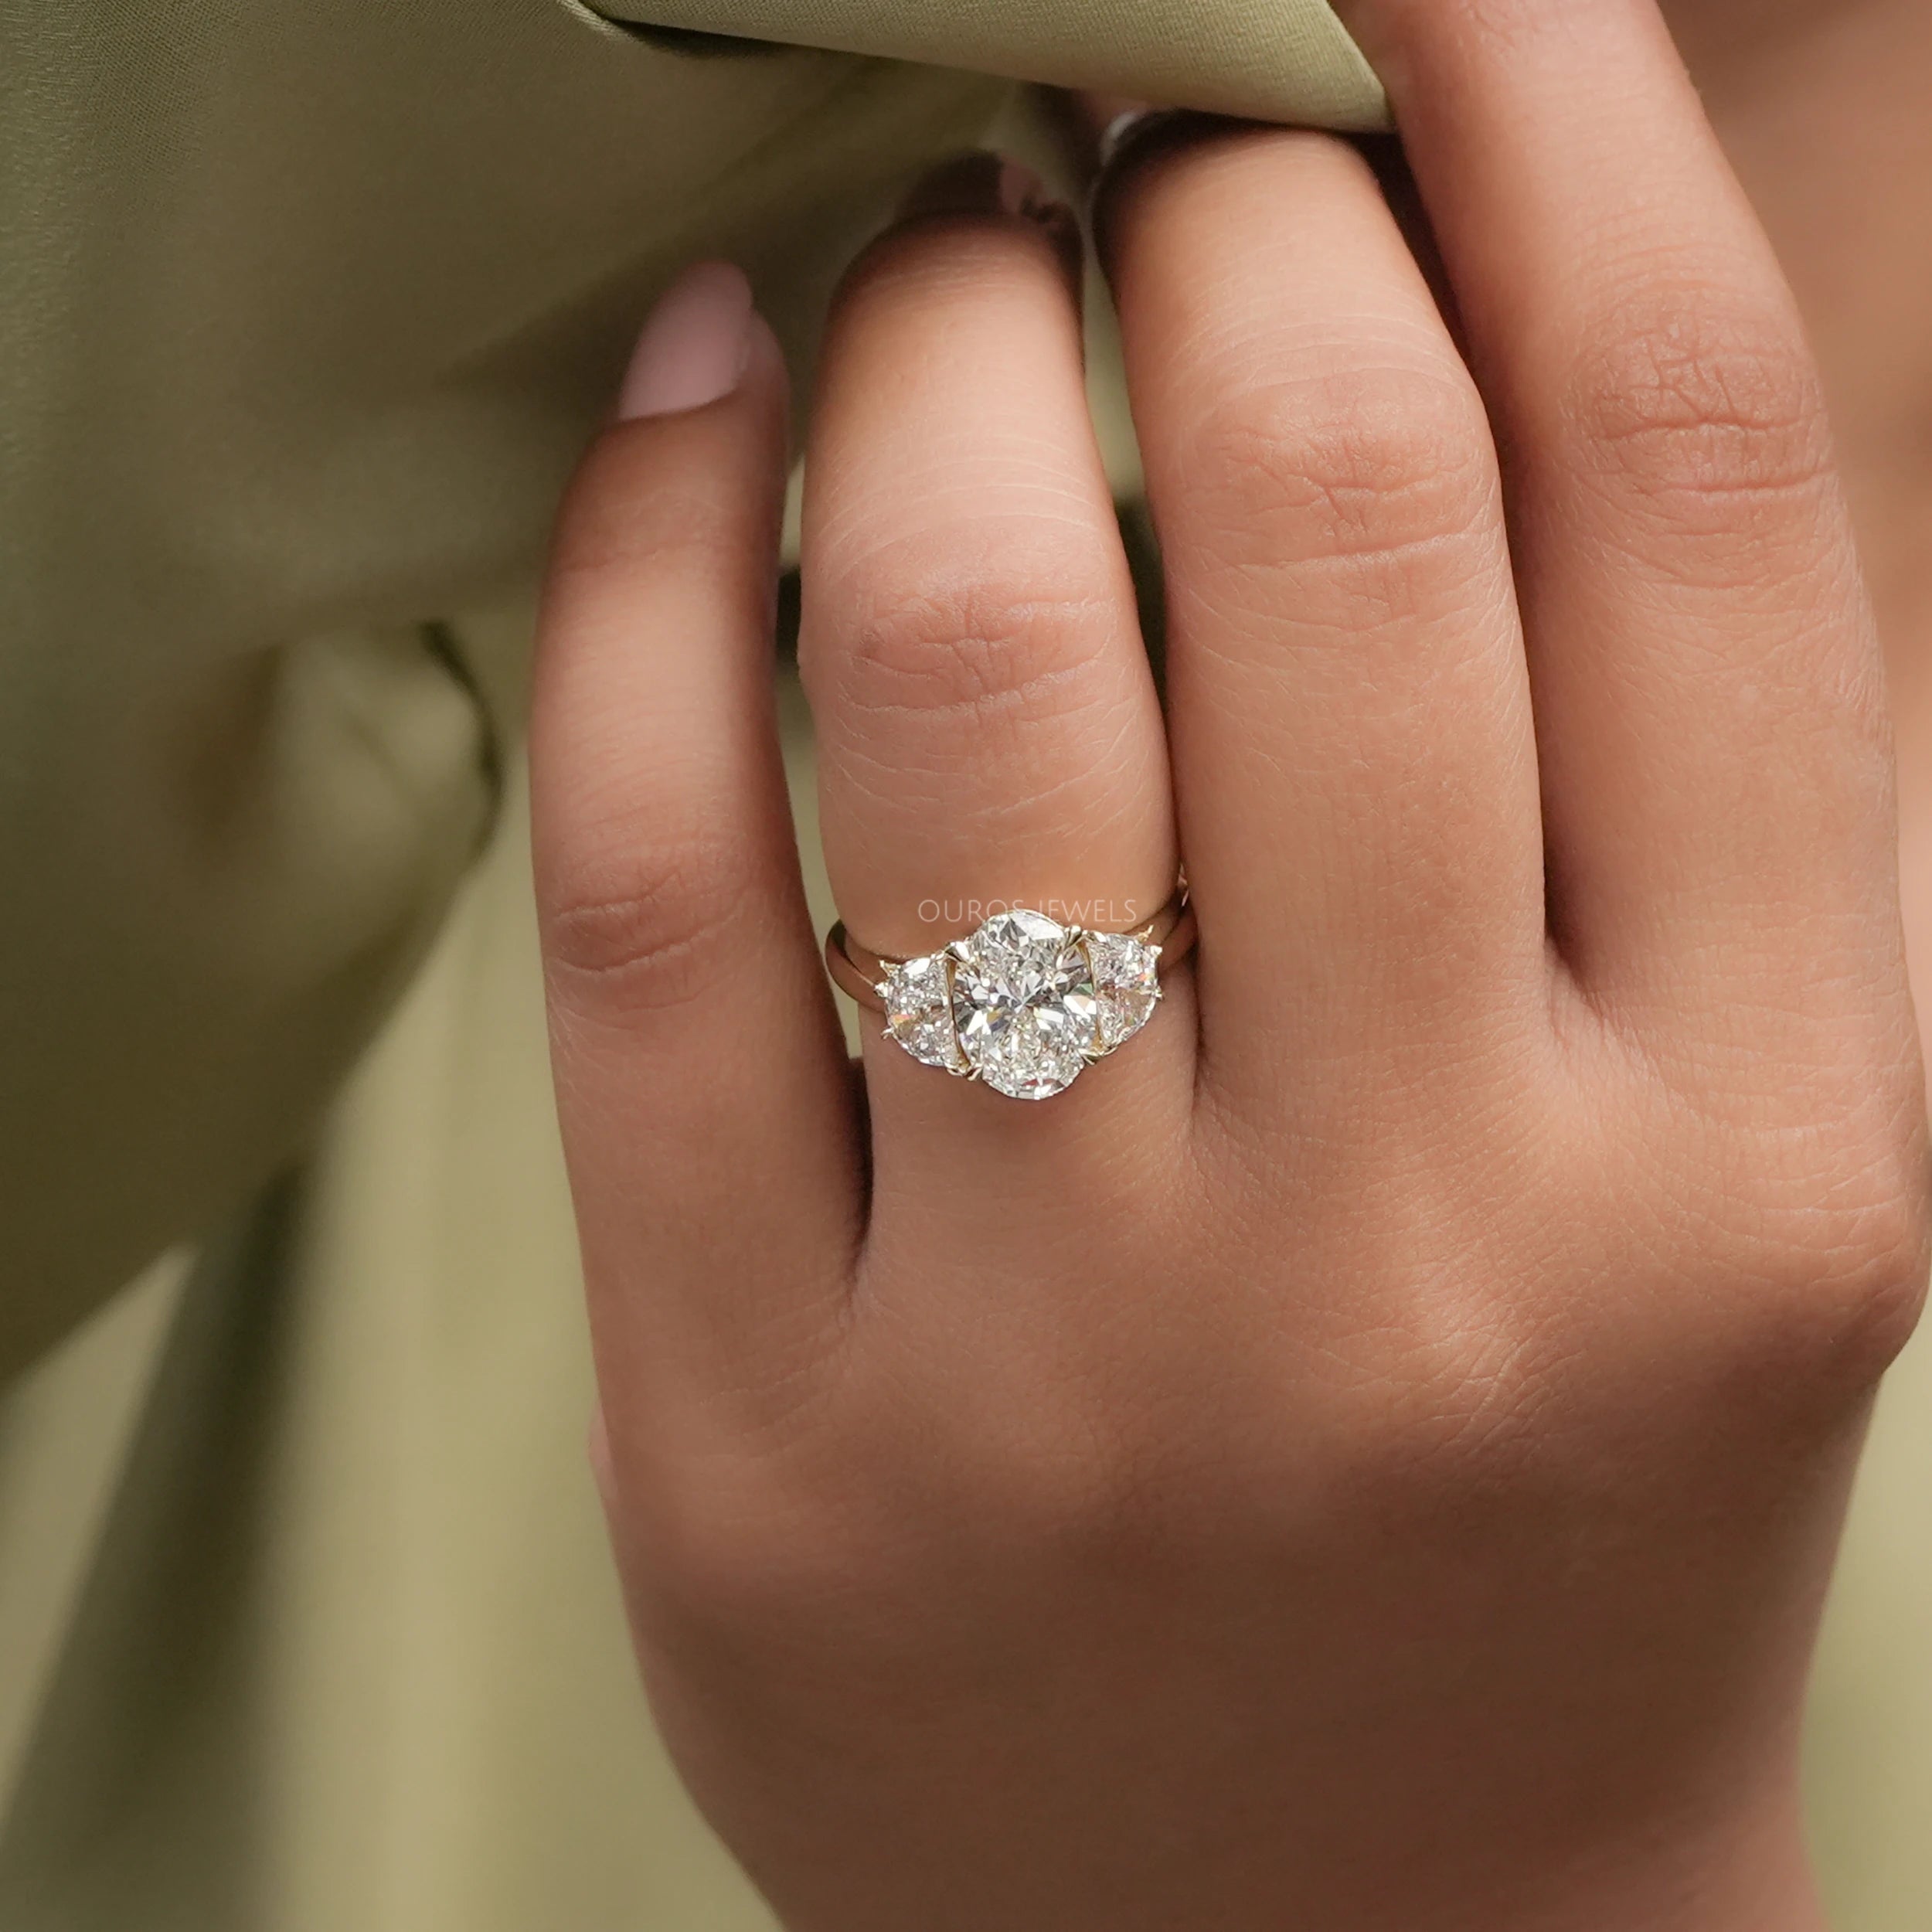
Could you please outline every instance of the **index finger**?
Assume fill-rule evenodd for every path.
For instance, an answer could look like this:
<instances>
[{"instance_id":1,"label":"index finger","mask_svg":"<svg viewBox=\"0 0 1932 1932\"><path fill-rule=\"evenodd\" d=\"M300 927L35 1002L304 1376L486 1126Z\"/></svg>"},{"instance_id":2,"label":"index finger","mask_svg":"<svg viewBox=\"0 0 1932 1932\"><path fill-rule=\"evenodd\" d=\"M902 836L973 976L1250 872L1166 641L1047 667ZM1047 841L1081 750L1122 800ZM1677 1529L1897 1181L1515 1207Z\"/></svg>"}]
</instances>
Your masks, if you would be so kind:
<instances>
[{"instance_id":1,"label":"index finger","mask_svg":"<svg viewBox=\"0 0 1932 1932\"><path fill-rule=\"evenodd\" d=\"M835 1330L859 1216L859 1172L852 1078L804 899L776 731L772 614L785 448L783 360L735 269L705 264L672 290L645 332L626 396L634 414L607 432L581 469L560 518L540 629L531 740L535 855L560 1116L570 1170L607 1417L622 1471L626 1444L676 1410L678 1396L779 1386L804 1349Z\"/></svg>"}]
</instances>

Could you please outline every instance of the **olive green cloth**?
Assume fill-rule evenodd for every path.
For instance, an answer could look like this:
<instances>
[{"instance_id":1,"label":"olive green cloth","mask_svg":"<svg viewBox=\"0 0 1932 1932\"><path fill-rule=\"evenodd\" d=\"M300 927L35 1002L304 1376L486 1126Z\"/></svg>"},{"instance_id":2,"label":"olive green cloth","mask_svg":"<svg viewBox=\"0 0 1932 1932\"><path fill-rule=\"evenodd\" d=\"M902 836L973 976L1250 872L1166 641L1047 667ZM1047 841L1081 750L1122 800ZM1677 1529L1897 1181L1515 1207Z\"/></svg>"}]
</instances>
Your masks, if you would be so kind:
<instances>
[{"instance_id":1,"label":"olive green cloth","mask_svg":"<svg viewBox=\"0 0 1932 1932\"><path fill-rule=\"evenodd\" d=\"M490 705L483 727L434 622L474 609L531 576L556 492L600 406L648 294L697 250L744 261L781 332L803 354L829 276L914 162L970 139L1001 94L995 83L925 68L791 47L697 60L620 29L568 0L311 0L284 6L141 0L104 9L0 0L0 1376L29 1359L170 1241L189 1236L293 1149L429 938L488 815L489 731L513 728L519 662L471 663ZM1255 99L1254 46L1281 52L1270 101L1280 113L1373 118L1381 97L1321 0L1186 0L1190 18L1285 22L1272 36L1114 29L1123 84ZM1089 29L1091 0L869 0L872 49L915 56L970 44L1022 73Z\"/></svg>"},{"instance_id":2,"label":"olive green cloth","mask_svg":"<svg viewBox=\"0 0 1932 1932\"><path fill-rule=\"evenodd\" d=\"M685 1803L642 1713L582 1457L588 1389L570 1219L547 1087L515 747L529 644L526 591L558 485L597 417L649 294L699 251L743 260L802 368L828 279L922 158L977 138L1005 90L951 72L805 49L700 59L703 46L625 32L565 0L129 0L109 9L0 0L0 1932L751 1932L770 1920ZM1319 0L804 0L784 9L721 5L641 21L827 43L1349 125L1373 124L1381 97ZM1888 1403L1821 1680L1817 1815L1850 1932L1924 1932L1932 1892L1922 1821L1932 1812L1932 1543L1919 1501L1932 1417L1925 1352Z\"/></svg>"},{"instance_id":3,"label":"olive green cloth","mask_svg":"<svg viewBox=\"0 0 1932 1932\"><path fill-rule=\"evenodd\" d=\"M428 942L488 822L501 740L515 727L524 641L461 662L437 628L532 577L557 491L603 406L650 294L699 250L736 256L801 354L829 277L911 165L976 134L1000 95L991 82L804 50L706 63L657 49L560 0L310 0L283 6L155 0L77 9L0 0L0 1378L174 1242L192 1236L290 1157Z\"/></svg>"},{"instance_id":4,"label":"olive green cloth","mask_svg":"<svg viewBox=\"0 0 1932 1932\"><path fill-rule=\"evenodd\" d=\"M1041 0L600 0L605 12L634 22L765 38L875 55L917 52L921 59L1059 86L1155 100L1166 104L1365 131L1386 125L1387 111L1379 81L1326 5L1290 0L1086 0L1056 5Z\"/></svg>"}]
</instances>

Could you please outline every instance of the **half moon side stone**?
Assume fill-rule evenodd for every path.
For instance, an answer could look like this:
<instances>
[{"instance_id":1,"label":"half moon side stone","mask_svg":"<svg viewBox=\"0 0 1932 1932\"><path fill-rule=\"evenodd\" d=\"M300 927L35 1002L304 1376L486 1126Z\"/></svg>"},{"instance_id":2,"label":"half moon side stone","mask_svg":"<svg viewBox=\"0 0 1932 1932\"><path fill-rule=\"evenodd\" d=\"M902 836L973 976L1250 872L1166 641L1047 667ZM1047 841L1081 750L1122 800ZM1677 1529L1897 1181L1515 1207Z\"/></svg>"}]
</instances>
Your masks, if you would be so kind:
<instances>
[{"instance_id":1,"label":"half moon side stone","mask_svg":"<svg viewBox=\"0 0 1932 1932\"><path fill-rule=\"evenodd\" d=\"M966 1063L954 1029L947 960L937 954L906 961L891 968L882 990L889 1036L920 1063L955 1072L964 1071Z\"/></svg>"},{"instance_id":2,"label":"half moon side stone","mask_svg":"<svg viewBox=\"0 0 1932 1932\"><path fill-rule=\"evenodd\" d=\"M1110 1053L1136 1035L1150 1019L1162 992L1157 968L1160 948L1123 934L1088 934L1086 941L1091 964L1098 1009L1097 1026L1100 1051Z\"/></svg>"}]
</instances>

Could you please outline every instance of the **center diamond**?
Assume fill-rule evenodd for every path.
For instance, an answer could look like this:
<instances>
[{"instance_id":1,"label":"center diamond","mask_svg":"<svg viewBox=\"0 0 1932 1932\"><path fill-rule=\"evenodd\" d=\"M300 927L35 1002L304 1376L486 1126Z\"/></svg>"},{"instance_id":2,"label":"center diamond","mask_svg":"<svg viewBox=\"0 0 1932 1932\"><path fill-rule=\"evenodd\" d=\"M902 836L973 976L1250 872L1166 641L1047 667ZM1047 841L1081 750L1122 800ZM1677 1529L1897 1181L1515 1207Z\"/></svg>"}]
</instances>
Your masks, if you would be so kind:
<instances>
[{"instance_id":1,"label":"center diamond","mask_svg":"<svg viewBox=\"0 0 1932 1932\"><path fill-rule=\"evenodd\" d=\"M969 1063L988 1085L1014 1098L1041 1099L1060 1093L1078 1076L1097 1045L1098 1005L1090 961L1077 934L1039 913L1019 910L988 919L971 937L954 945L953 1015L958 1043Z\"/></svg>"}]
</instances>

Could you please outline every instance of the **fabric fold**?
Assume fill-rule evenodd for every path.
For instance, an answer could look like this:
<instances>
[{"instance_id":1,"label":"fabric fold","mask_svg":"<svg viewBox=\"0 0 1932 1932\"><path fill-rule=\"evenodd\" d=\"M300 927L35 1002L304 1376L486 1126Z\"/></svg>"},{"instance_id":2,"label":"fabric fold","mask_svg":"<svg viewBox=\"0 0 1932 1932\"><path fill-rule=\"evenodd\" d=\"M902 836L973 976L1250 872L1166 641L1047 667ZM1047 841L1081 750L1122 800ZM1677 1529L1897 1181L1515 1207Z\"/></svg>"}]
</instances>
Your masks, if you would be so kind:
<instances>
[{"instance_id":1,"label":"fabric fold","mask_svg":"<svg viewBox=\"0 0 1932 1932\"><path fill-rule=\"evenodd\" d=\"M600 12L624 23L743 37L975 70L1008 78L1124 95L1169 105L1355 131L1379 131L1389 124L1386 98L1373 72L1325 0L968 0L945 6L926 0L597 0Z\"/></svg>"}]
</instances>

